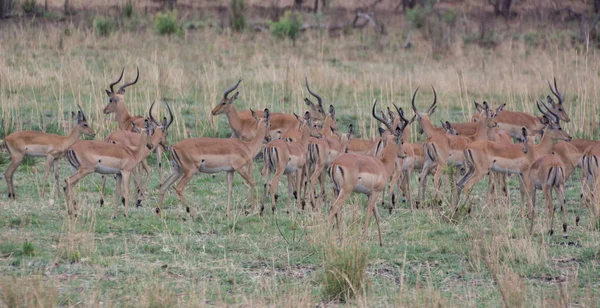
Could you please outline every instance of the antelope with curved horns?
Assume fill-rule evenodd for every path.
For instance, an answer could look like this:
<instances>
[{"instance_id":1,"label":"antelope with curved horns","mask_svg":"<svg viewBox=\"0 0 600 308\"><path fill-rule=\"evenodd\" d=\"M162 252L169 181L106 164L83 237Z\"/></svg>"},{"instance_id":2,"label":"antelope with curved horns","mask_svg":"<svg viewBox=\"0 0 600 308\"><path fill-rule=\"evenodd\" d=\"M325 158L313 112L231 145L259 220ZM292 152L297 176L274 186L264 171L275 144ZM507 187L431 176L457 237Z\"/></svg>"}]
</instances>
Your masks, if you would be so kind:
<instances>
[{"instance_id":1,"label":"antelope with curved horns","mask_svg":"<svg viewBox=\"0 0 600 308\"><path fill-rule=\"evenodd\" d=\"M46 157L46 166L45 170L41 196L44 197L47 179L50 171L50 166L54 169L56 184L56 196L58 197L60 191L59 184L59 159L63 157L68 148L79 139L83 135L95 136L94 132L89 125L86 115L82 108L78 105L79 110L75 118L75 113L72 113L73 117L77 121L75 125L67 136L61 136L54 134L31 131L25 131L13 133L7 136L0 146L0 150L4 150L8 152L11 157L11 162L4 174L8 188L8 195L9 199L16 200L16 194L13 182L13 176L16 170L26 156L39 157Z\"/></svg>"},{"instance_id":2,"label":"antelope with curved horns","mask_svg":"<svg viewBox=\"0 0 600 308\"><path fill-rule=\"evenodd\" d=\"M149 118L155 128L154 137L158 139L156 149L158 154L159 147L168 148L167 138L168 134L168 129L173 122L174 118L170 105L165 101L169 114L169 120L165 117L161 123L155 119L152 112L155 102L152 103L149 110ZM138 145L139 133L129 131L119 130L110 134L105 140L105 141L124 146L134 152ZM146 158L142 159L136 174L138 177L137 183L142 183L138 188L139 196L143 195L146 188L147 188L150 177L150 170ZM103 174L102 179L101 197L100 204L103 205L104 199L105 176ZM146 180L142 182L142 167L146 174ZM141 206L141 198L138 198L137 206Z\"/></svg>"},{"instance_id":3,"label":"antelope with curved horns","mask_svg":"<svg viewBox=\"0 0 600 308\"><path fill-rule=\"evenodd\" d=\"M365 193L368 197L367 209L363 239L366 239L371 212L373 212L377 223L380 245L382 246L383 242L379 220L379 213L376 205L376 201L381 191L383 191L389 181L393 171L397 155L403 156L402 151L402 137L403 127L399 126L395 128L391 127L392 124L377 116L376 111L377 100L374 101L372 112L372 116L376 119L384 124L388 129L394 133L386 136L386 144L381 157L376 157L358 154L354 154L346 153L341 155L332 161L329 172L330 177L338 194L337 198L330 209L329 222L331 225L335 217L338 229L340 228L340 211L345 202L350 196L352 192Z\"/></svg>"},{"instance_id":4,"label":"antelope with curved horns","mask_svg":"<svg viewBox=\"0 0 600 308\"><path fill-rule=\"evenodd\" d=\"M193 138L183 140L171 146L170 150L173 167L173 173L160 185L159 204L156 210L159 214L164 198L165 192L175 181L179 180L175 188L176 193L192 217L195 216L184 195L184 188L197 172L213 174L227 171L228 189L227 216L230 217L230 210L234 172L239 173L250 187L251 199L251 208L254 209L254 188L255 184L252 174L253 160L260 150L264 140L270 140L269 129L270 114L268 108L263 111L264 117L258 121L258 128L254 138L249 141L233 138Z\"/></svg>"},{"instance_id":5,"label":"antelope with curved horns","mask_svg":"<svg viewBox=\"0 0 600 308\"><path fill-rule=\"evenodd\" d=\"M496 172L520 174L533 163L522 151L521 145L515 144L501 144L490 141L481 140L470 143L467 147L464 152L466 164L469 169L457 184L459 192L465 191L465 201L468 205L468 210L470 211L469 197L473 186L487 174L491 171ZM550 153L553 145L554 140L559 140L570 141L572 137L564 131L560 125L558 115L554 113L545 104L538 101L537 106L543 116L537 119L545 126L542 139L535 149L535 154L537 158ZM521 179L521 197L524 205L525 203L525 190ZM457 202L461 196L457 195Z\"/></svg>"},{"instance_id":6,"label":"antelope with curved horns","mask_svg":"<svg viewBox=\"0 0 600 308\"><path fill-rule=\"evenodd\" d=\"M239 97L239 92L235 92L230 98L229 95L236 90L243 79L241 77L236 84L224 92L221 101L215 106L211 112L213 116L224 114L227 116L228 122L233 132L232 136L247 141L254 139L257 131L257 122L253 117L248 115L253 111L246 111L238 112L233 102ZM300 123L293 115L278 113L272 113L270 116L270 137L277 138L283 133L289 129L298 127ZM311 117L317 120L323 120L325 116L322 106L313 105L309 100L305 98L305 102L310 108ZM260 110L253 113L259 118L264 116Z\"/></svg>"},{"instance_id":7,"label":"antelope with curved horns","mask_svg":"<svg viewBox=\"0 0 600 308\"><path fill-rule=\"evenodd\" d=\"M580 219L580 214L581 208L585 206L590 212L594 220L592 220L595 225L598 221L599 213L597 201L597 192L596 190L599 184L600 176L600 143L589 147L583 152L582 163L581 191L580 198L580 205L576 219L576 223L578 224Z\"/></svg>"},{"instance_id":8,"label":"antelope with curved horns","mask_svg":"<svg viewBox=\"0 0 600 308\"><path fill-rule=\"evenodd\" d=\"M136 77L134 81L126 83L119 87L115 93L114 86L122 80L124 72L124 67L118 79L109 85L110 91L105 89L105 91L109 98L109 102L103 110L104 114L108 114L115 113L119 129L124 130L132 130L132 122L138 127L144 127L145 118L141 116L131 116L129 113L124 99L125 89L130 86L136 84L139 78L139 68L136 68Z\"/></svg>"},{"instance_id":9,"label":"antelope with curved horns","mask_svg":"<svg viewBox=\"0 0 600 308\"><path fill-rule=\"evenodd\" d=\"M67 179L65 181L67 188L67 206L69 214L76 213L73 186L86 176L92 173L109 174L115 174L117 178L116 190L117 190L115 207L113 218L116 217L117 212L121 195L121 188L125 189L123 199L125 207L125 217L128 217L130 175L141 161L150 154L151 150L158 145L161 136L155 133L148 120L145 120L144 130L138 136L138 144L134 151L124 146L100 141L92 141L84 140L74 143L69 149L67 153L67 159L71 165L77 172Z\"/></svg>"}]
</instances>

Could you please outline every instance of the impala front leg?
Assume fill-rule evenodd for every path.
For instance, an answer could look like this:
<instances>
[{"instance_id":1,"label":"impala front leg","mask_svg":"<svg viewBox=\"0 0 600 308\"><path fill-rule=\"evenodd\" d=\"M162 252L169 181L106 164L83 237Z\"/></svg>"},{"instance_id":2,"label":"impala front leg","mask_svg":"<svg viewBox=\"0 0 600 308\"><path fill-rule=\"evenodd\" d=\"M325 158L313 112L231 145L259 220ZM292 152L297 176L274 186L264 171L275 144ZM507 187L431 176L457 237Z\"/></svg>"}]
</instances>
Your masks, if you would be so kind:
<instances>
[{"instance_id":1,"label":"impala front leg","mask_svg":"<svg viewBox=\"0 0 600 308\"><path fill-rule=\"evenodd\" d=\"M50 169L53 163L54 159L55 158L51 155L47 155L46 159L46 163L43 181L42 184L42 188L41 197L44 198L46 185L47 183L47 179L49 175Z\"/></svg>"},{"instance_id":2,"label":"impala front leg","mask_svg":"<svg viewBox=\"0 0 600 308\"><path fill-rule=\"evenodd\" d=\"M53 167L55 176L56 188L56 199L58 199L60 195L59 175L59 160L57 159L56 158L53 162Z\"/></svg>"}]
</instances>

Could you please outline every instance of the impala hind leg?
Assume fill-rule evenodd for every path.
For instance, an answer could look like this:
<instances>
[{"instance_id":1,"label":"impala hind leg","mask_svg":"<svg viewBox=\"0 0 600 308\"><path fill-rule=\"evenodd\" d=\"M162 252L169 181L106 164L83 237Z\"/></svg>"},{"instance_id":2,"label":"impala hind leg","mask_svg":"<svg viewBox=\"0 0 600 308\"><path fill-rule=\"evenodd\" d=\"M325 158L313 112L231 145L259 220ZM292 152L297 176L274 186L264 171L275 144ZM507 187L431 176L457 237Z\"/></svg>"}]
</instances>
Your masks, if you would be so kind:
<instances>
[{"instance_id":1,"label":"impala hind leg","mask_svg":"<svg viewBox=\"0 0 600 308\"><path fill-rule=\"evenodd\" d=\"M330 209L329 218L329 225L332 225L334 216L335 218L338 231L340 239L342 238L341 227L341 207L345 204L346 200L351 196L352 190L341 187L337 197Z\"/></svg>"},{"instance_id":2,"label":"impala hind leg","mask_svg":"<svg viewBox=\"0 0 600 308\"><path fill-rule=\"evenodd\" d=\"M252 175L252 162L251 160L248 164L243 167L238 169L237 171L240 176L245 180L247 185L249 186L250 192L250 207L253 211L255 208L255 183L254 179ZM246 210L246 214L248 214L248 210Z\"/></svg>"},{"instance_id":3,"label":"impala hind leg","mask_svg":"<svg viewBox=\"0 0 600 308\"><path fill-rule=\"evenodd\" d=\"M44 175L42 184L42 188L41 197L44 198L47 181L49 175L50 169L53 164L54 160L54 157L50 155L49 154L46 158L46 162Z\"/></svg>"},{"instance_id":4,"label":"impala hind leg","mask_svg":"<svg viewBox=\"0 0 600 308\"><path fill-rule=\"evenodd\" d=\"M23 160L24 156L13 153L11 157L11 162L4 173L4 176L7 183L8 189L8 198L11 199L16 200L16 196L13 179L13 176L16 170Z\"/></svg>"},{"instance_id":5,"label":"impala hind leg","mask_svg":"<svg viewBox=\"0 0 600 308\"><path fill-rule=\"evenodd\" d=\"M431 169L435 166L435 162L430 159L426 159L420 174L418 182L418 194L416 202L417 208L423 200L426 191L427 177L430 172Z\"/></svg>"},{"instance_id":6,"label":"impala hind leg","mask_svg":"<svg viewBox=\"0 0 600 308\"><path fill-rule=\"evenodd\" d=\"M530 189L531 197L531 201L528 206L528 212L531 218L529 232L532 236L535 217L536 197L537 188L533 187Z\"/></svg>"},{"instance_id":7,"label":"impala hind leg","mask_svg":"<svg viewBox=\"0 0 600 308\"><path fill-rule=\"evenodd\" d=\"M60 195L59 173L59 160L57 159L56 158L53 162L53 168L55 177L56 189L56 197L54 198L58 199Z\"/></svg>"},{"instance_id":8,"label":"impala hind leg","mask_svg":"<svg viewBox=\"0 0 600 308\"><path fill-rule=\"evenodd\" d=\"M363 234L363 241L365 241L368 233L368 228L370 220L370 215L372 211L374 215L376 220L378 231L379 240L380 246L383 246L382 234L381 232L380 223L380 219L378 211L376 204L377 198L379 194L378 192L373 192L369 195L366 216L364 229Z\"/></svg>"},{"instance_id":9,"label":"impala hind leg","mask_svg":"<svg viewBox=\"0 0 600 308\"><path fill-rule=\"evenodd\" d=\"M123 180L124 200L125 206L125 217L128 218L128 208L130 188L130 177L131 173L128 171L121 171L122 176Z\"/></svg>"},{"instance_id":10,"label":"impala hind leg","mask_svg":"<svg viewBox=\"0 0 600 308\"><path fill-rule=\"evenodd\" d=\"M119 206L122 201L122 196L123 192L122 190L123 182L123 178L121 174L116 174L115 199L115 204L112 219L116 219ZM123 202L124 204L124 199Z\"/></svg>"},{"instance_id":11,"label":"impala hind leg","mask_svg":"<svg viewBox=\"0 0 600 308\"><path fill-rule=\"evenodd\" d=\"M194 176L196 172L196 169L191 170L193 171L184 172L184 174L180 181L177 184L175 188L176 193L186 208L186 212L188 212L192 218L193 219L195 219L195 212L188 202L185 196L185 190L184 192L185 187ZM206 221L202 214L200 210L200 215L204 223L206 224Z\"/></svg>"},{"instance_id":12,"label":"impala hind leg","mask_svg":"<svg viewBox=\"0 0 600 308\"><path fill-rule=\"evenodd\" d=\"M568 238L567 225L567 215L566 202L564 190L564 184L559 184L559 186L555 188L558 198L558 202L560 203L561 207L561 211L563 226L563 238Z\"/></svg>"},{"instance_id":13,"label":"impala hind leg","mask_svg":"<svg viewBox=\"0 0 600 308\"><path fill-rule=\"evenodd\" d=\"M159 196L158 206L156 209L156 214L160 214L166 190L175 182L180 179L183 175L183 171L179 168L174 168L173 173L160 185Z\"/></svg>"},{"instance_id":14,"label":"impala hind leg","mask_svg":"<svg viewBox=\"0 0 600 308\"><path fill-rule=\"evenodd\" d=\"M549 219L549 225L548 223L549 228L548 231L550 236L554 235L553 224L555 209L554 205L552 201L552 187L547 185L542 186L543 193L544 191L546 205L548 209L549 216L548 221Z\"/></svg>"},{"instance_id":15,"label":"impala hind leg","mask_svg":"<svg viewBox=\"0 0 600 308\"><path fill-rule=\"evenodd\" d=\"M75 174L65 180L66 188L67 192L66 194L67 212L69 216L73 215L77 216L75 210L76 206L75 205L76 203L74 199L74 191L73 186L77 184L79 180L83 178L94 171L94 169L89 169L79 168Z\"/></svg>"}]
</instances>

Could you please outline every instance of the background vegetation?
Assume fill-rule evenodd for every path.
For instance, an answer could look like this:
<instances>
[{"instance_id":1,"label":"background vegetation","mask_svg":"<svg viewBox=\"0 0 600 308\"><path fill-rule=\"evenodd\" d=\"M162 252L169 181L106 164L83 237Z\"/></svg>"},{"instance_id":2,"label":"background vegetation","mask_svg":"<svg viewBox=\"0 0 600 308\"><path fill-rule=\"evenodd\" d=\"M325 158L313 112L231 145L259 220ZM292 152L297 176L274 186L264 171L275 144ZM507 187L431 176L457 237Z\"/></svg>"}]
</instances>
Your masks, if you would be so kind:
<instances>
[{"instance_id":1,"label":"background vegetation","mask_svg":"<svg viewBox=\"0 0 600 308\"><path fill-rule=\"evenodd\" d=\"M600 66L593 2L515 1L508 14L485 1L452 1L407 3L382 1L366 7L358 1L324 1L314 13L314 3L293 2L270 6L260 1L226 1L221 8L206 2L95 2L88 7L73 0L66 15L61 1L50 1L46 11L40 0L30 14L14 4L9 19L0 20L0 138L14 131L32 129L64 134L72 125L69 115L80 103L87 112L100 140L117 127L115 121L101 112L107 101L104 90L124 66L126 81L134 77L136 67L140 68L140 82L127 90L126 101L131 114L145 114L153 100L170 100L176 115L169 137L171 144L188 137L231 135L225 118L209 115L222 93L240 77L244 77L236 107L241 110L249 108L298 113L304 109L304 76L308 77L314 90L336 108L342 132L352 122L361 137L373 137L376 132L369 108L374 98L409 109L410 95L418 85L422 89L417 103L423 108L431 102L430 84L436 86L440 102L434 120L467 121L473 112L472 101L488 100L494 106L505 102L510 110L534 111L534 101L550 94L546 80L556 76L572 122L562 125L574 136L597 137ZM77 220L66 220L63 197L39 199L43 162L31 158L15 174L19 202L8 202L4 194L0 201L0 301L7 306L57 305L160 306L238 305L309 306L346 302L360 306L408 305L497 306L567 305L598 306L600 238L584 211L581 226L574 227L575 212L579 210L577 172L567 186L570 238L546 237L543 218L538 220L531 238L521 217L516 181L511 179L511 203L483 204L485 185L480 185L475 197L479 205L472 216L449 222L444 204L411 212L405 204L391 215L383 214L384 247L378 247L374 227L366 244L360 244L365 198L357 196L346 206L341 241L322 214L242 215L249 192L236 175L234 205L237 213L230 219L225 218L226 184L224 175L199 175L188 185L187 196L209 221L191 221L173 192L168 192L165 220L154 217L159 177L154 173L143 207L133 210L128 219L109 220L115 200L99 207L99 176L89 176L78 185L77 196L84 209ZM300 14L302 23L294 41L270 34L274 23L282 23L292 14ZM262 180L255 169L258 195L262 195ZM7 167L7 154L0 154L0 170ZM238 7L243 2L247 9L229 13L229 5ZM61 162L62 180L72 172ZM287 196L283 183L280 190L282 209ZM177 35L160 35L162 29L172 28ZM422 140L413 128L412 140Z\"/></svg>"}]
</instances>

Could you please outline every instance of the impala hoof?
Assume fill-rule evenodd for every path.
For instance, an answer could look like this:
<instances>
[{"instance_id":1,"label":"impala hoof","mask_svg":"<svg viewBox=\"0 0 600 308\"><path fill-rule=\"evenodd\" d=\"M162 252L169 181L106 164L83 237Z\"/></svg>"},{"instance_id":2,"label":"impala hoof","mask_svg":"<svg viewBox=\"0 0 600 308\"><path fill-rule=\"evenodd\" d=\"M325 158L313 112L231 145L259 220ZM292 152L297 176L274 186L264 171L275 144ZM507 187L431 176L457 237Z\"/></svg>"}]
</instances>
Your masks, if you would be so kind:
<instances>
[{"instance_id":1,"label":"impala hoof","mask_svg":"<svg viewBox=\"0 0 600 308\"><path fill-rule=\"evenodd\" d=\"M155 210L156 215L157 214L160 214L160 208L157 207Z\"/></svg>"},{"instance_id":2,"label":"impala hoof","mask_svg":"<svg viewBox=\"0 0 600 308\"><path fill-rule=\"evenodd\" d=\"M304 200L302 200L301 205L302 210L304 210L305 209L306 201Z\"/></svg>"},{"instance_id":3,"label":"impala hoof","mask_svg":"<svg viewBox=\"0 0 600 308\"><path fill-rule=\"evenodd\" d=\"M121 200L122 201L122 205L125 205L125 199L123 196Z\"/></svg>"},{"instance_id":4,"label":"impala hoof","mask_svg":"<svg viewBox=\"0 0 600 308\"><path fill-rule=\"evenodd\" d=\"M102 207L104 204L104 199L100 199L100 206Z\"/></svg>"},{"instance_id":5,"label":"impala hoof","mask_svg":"<svg viewBox=\"0 0 600 308\"><path fill-rule=\"evenodd\" d=\"M579 226L580 217L578 215L576 218L576 226Z\"/></svg>"},{"instance_id":6,"label":"impala hoof","mask_svg":"<svg viewBox=\"0 0 600 308\"><path fill-rule=\"evenodd\" d=\"M138 198L136 206L139 208L140 207L142 207L142 201L143 200L139 199Z\"/></svg>"},{"instance_id":7,"label":"impala hoof","mask_svg":"<svg viewBox=\"0 0 600 308\"><path fill-rule=\"evenodd\" d=\"M186 207L186 212L189 213L190 213L190 207Z\"/></svg>"},{"instance_id":8,"label":"impala hoof","mask_svg":"<svg viewBox=\"0 0 600 308\"><path fill-rule=\"evenodd\" d=\"M10 200L12 196L11 193L8 193L8 197Z\"/></svg>"},{"instance_id":9,"label":"impala hoof","mask_svg":"<svg viewBox=\"0 0 600 308\"><path fill-rule=\"evenodd\" d=\"M553 236L554 232L554 230L552 229L550 229L549 234L549 236Z\"/></svg>"}]
</instances>

